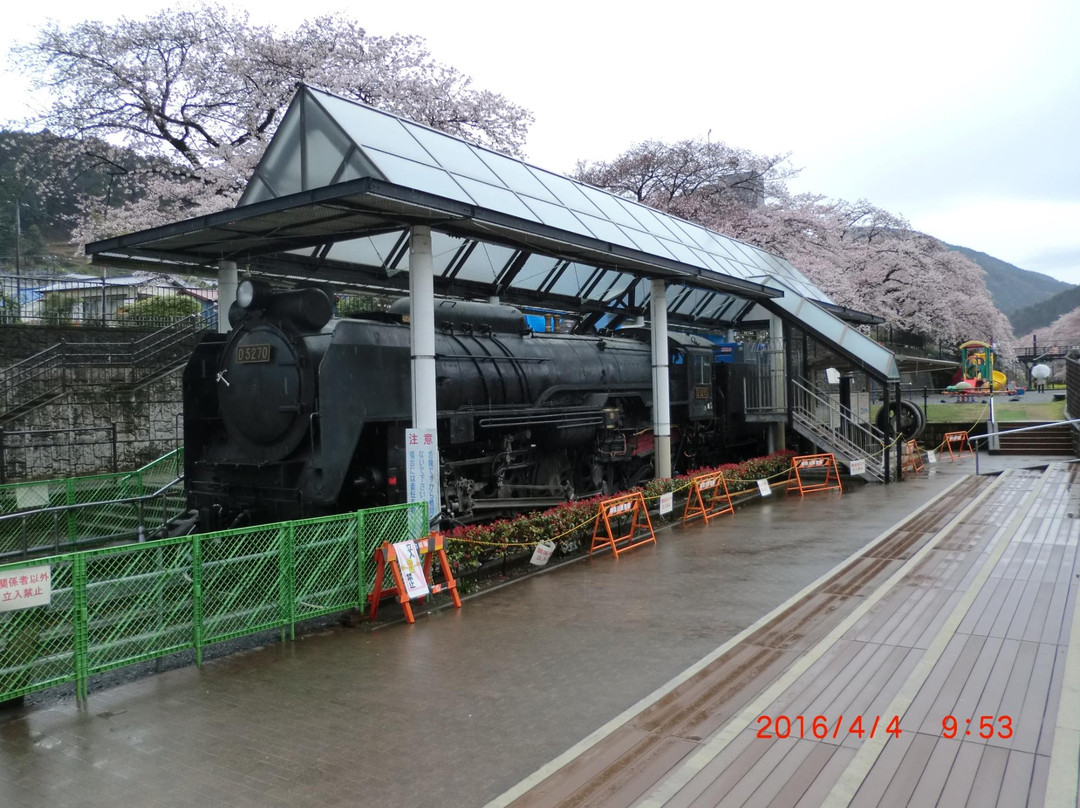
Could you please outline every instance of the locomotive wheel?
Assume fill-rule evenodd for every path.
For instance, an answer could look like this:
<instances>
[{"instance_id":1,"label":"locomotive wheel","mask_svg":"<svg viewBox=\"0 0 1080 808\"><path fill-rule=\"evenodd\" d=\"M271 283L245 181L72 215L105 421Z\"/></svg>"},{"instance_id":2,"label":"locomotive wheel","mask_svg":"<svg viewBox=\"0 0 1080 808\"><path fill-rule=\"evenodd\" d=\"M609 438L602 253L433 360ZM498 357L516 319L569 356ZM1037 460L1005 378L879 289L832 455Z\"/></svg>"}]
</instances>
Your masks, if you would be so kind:
<instances>
[{"instance_id":1,"label":"locomotive wheel","mask_svg":"<svg viewBox=\"0 0 1080 808\"><path fill-rule=\"evenodd\" d=\"M639 466L628 475L627 482L627 488L630 489L638 486L642 486L655 477L655 472L654 467L651 463L645 462Z\"/></svg>"},{"instance_id":2,"label":"locomotive wheel","mask_svg":"<svg viewBox=\"0 0 1080 808\"><path fill-rule=\"evenodd\" d=\"M896 412L899 404L899 430L904 440L910 440L917 439L924 430L926 423L925 415L921 408L913 402L905 400L892 403L887 411L884 407L877 413L876 424L883 432L887 430L888 424Z\"/></svg>"}]
</instances>

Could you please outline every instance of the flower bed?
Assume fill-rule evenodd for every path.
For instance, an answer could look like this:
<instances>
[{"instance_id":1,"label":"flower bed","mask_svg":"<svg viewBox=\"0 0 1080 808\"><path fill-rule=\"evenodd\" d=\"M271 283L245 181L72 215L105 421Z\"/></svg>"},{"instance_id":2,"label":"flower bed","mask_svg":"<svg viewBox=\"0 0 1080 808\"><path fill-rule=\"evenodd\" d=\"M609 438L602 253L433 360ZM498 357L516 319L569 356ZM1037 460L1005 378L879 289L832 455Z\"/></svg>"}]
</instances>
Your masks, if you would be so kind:
<instances>
[{"instance_id":1,"label":"flower bed","mask_svg":"<svg viewBox=\"0 0 1080 808\"><path fill-rule=\"evenodd\" d=\"M591 539L593 525L599 502L619 495L612 494L566 502L548 510L486 524L461 526L445 532L445 545L454 575L468 582L484 564L496 560L506 561L510 555L520 556L531 552L536 545L545 541L557 541L561 555L568 556L582 552L587 541ZM666 493L675 493L677 505L662 521L680 518L681 511L678 505L684 502L692 477L721 470L730 493L757 489L757 479L768 479L772 481L788 472L793 451L785 450L766 456L712 468L702 468L671 479L655 479L635 490L642 492L655 520L659 497Z\"/></svg>"}]
</instances>

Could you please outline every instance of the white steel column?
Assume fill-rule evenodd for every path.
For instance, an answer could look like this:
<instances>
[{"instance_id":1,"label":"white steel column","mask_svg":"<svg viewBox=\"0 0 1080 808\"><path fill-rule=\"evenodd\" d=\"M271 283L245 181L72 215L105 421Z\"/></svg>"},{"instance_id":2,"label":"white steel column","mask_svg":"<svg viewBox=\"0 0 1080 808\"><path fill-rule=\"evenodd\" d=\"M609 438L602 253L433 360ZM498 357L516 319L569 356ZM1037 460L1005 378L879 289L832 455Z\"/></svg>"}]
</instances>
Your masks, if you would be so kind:
<instances>
[{"instance_id":1,"label":"white steel column","mask_svg":"<svg viewBox=\"0 0 1080 808\"><path fill-rule=\"evenodd\" d=\"M236 299L236 295L238 283L238 273L236 261L220 260L218 264L218 316L217 321L218 333L224 334L231 330L228 314L232 304Z\"/></svg>"},{"instance_id":2,"label":"white steel column","mask_svg":"<svg viewBox=\"0 0 1080 808\"><path fill-rule=\"evenodd\" d=\"M771 403L773 411L786 410L791 403L787 401L786 344L785 345L783 323L781 318L775 315L769 315L769 345L770 355L773 365L771 369ZM769 425L767 440L767 449L770 454L784 449L786 445L786 424L782 422L774 422Z\"/></svg>"},{"instance_id":3,"label":"white steel column","mask_svg":"<svg viewBox=\"0 0 1080 808\"><path fill-rule=\"evenodd\" d=\"M665 479L672 477L668 341L666 287L665 281L654 278L651 282L651 337L654 436L655 444L655 474L658 478Z\"/></svg>"},{"instance_id":4,"label":"white steel column","mask_svg":"<svg viewBox=\"0 0 1080 808\"><path fill-rule=\"evenodd\" d=\"M412 357L412 403L413 429L434 429L437 424L433 268L431 230L426 226L415 226L411 230L409 265L410 301L410 341Z\"/></svg>"}]
</instances>

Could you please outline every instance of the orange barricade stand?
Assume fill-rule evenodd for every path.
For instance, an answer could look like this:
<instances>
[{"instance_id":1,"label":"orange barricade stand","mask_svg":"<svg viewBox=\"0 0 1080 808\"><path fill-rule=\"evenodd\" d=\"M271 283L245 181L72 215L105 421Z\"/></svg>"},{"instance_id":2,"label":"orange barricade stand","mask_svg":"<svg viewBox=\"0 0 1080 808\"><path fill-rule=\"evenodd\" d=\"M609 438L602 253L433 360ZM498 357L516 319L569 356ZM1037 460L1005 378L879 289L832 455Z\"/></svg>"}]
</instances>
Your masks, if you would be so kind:
<instances>
[{"instance_id":1,"label":"orange barricade stand","mask_svg":"<svg viewBox=\"0 0 1080 808\"><path fill-rule=\"evenodd\" d=\"M958 431L954 432L946 432L942 441L948 450L951 462L958 457L961 457L966 450L968 454L973 456L974 452L969 442L969 435L967 431Z\"/></svg>"},{"instance_id":2,"label":"orange barricade stand","mask_svg":"<svg viewBox=\"0 0 1080 808\"><path fill-rule=\"evenodd\" d=\"M792 492L792 482L794 481L800 494L829 490L839 490L842 494L842 486L833 453L792 457L789 472L786 496ZM824 481L803 482L802 473L811 470L824 470L826 474Z\"/></svg>"},{"instance_id":3,"label":"orange barricade stand","mask_svg":"<svg viewBox=\"0 0 1080 808\"><path fill-rule=\"evenodd\" d=\"M693 477L684 512L683 522L701 515L707 525L711 516L717 516L734 511L733 504L728 490L723 472L713 472Z\"/></svg>"},{"instance_id":4,"label":"orange barricade stand","mask_svg":"<svg viewBox=\"0 0 1080 808\"><path fill-rule=\"evenodd\" d=\"M406 590L399 561L393 544L386 542L375 552L376 575L373 590L369 597L371 618L375 620L380 600L385 597L397 596L408 623L414 623L415 619ZM426 539L417 540L417 548L421 556L424 556L421 573L428 584L430 594L436 594L443 591L449 591L455 608L461 608L461 601L444 547L443 536L438 533L433 533ZM431 569L432 557L437 554L445 578L444 582L436 584L432 582ZM385 567L389 565L395 583L394 587L384 589Z\"/></svg>"},{"instance_id":5,"label":"orange barricade stand","mask_svg":"<svg viewBox=\"0 0 1080 808\"><path fill-rule=\"evenodd\" d=\"M910 440L905 443L906 449L906 457L904 467L916 473L923 469L924 465L919 447L916 440Z\"/></svg>"},{"instance_id":6,"label":"orange barricade stand","mask_svg":"<svg viewBox=\"0 0 1080 808\"><path fill-rule=\"evenodd\" d=\"M610 546L617 559L620 551L625 551L647 543L656 543L655 535L644 499L641 491L600 502L594 522L594 530L590 552L590 556L599 548ZM620 536L614 536L610 519L632 512L631 523L628 532ZM617 545L626 542L621 548Z\"/></svg>"}]
</instances>

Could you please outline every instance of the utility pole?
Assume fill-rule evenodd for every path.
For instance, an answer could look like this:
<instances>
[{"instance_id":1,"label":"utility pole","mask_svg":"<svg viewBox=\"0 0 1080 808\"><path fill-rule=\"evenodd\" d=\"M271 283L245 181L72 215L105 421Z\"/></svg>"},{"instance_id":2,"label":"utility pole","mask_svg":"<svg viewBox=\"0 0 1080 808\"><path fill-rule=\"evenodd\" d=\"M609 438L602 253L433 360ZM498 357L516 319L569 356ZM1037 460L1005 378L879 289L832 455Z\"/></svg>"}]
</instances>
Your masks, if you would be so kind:
<instances>
[{"instance_id":1,"label":"utility pole","mask_svg":"<svg viewBox=\"0 0 1080 808\"><path fill-rule=\"evenodd\" d=\"M15 201L15 230L16 228L15 257L16 292L15 296L16 314L21 320L21 231L20 204L18 200Z\"/></svg>"}]
</instances>

